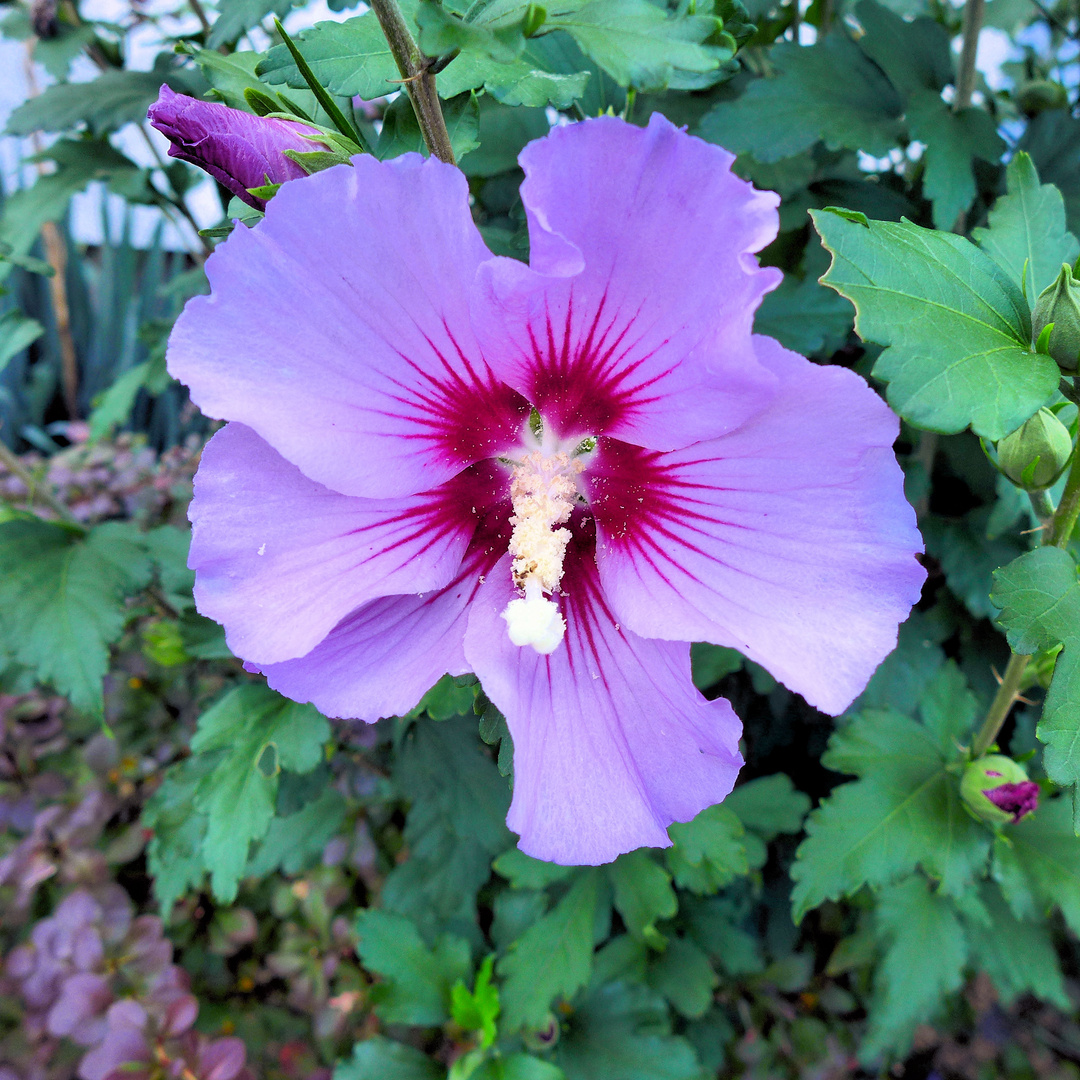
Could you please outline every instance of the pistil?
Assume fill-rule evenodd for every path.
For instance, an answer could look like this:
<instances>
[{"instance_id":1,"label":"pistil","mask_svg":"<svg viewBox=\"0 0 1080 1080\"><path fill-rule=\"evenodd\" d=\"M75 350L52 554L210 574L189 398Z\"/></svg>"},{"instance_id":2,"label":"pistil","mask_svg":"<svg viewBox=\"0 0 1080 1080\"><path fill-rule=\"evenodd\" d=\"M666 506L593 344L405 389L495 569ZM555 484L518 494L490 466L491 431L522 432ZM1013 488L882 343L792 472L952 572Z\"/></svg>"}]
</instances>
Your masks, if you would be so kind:
<instances>
[{"instance_id":1,"label":"pistil","mask_svg":"<svg viewBox=\"0 0 1080 1080\"><path fill-rule=\"evenodd\" d=\"M514 584L524 595L511 601L503 613L511 641L520 647L530 645L541 654L549 654L557 648L565 633L565 621L555 602L548 598L561 582L565 552L572 533L564 526L570 517L578 493L574 477L582 470L582 463L564 452L547 455L538 450L528 454L514 468L511 486L511 497L514 513L510 520L513 530L509 546L513 561L511 570Z\"/></svg>"}]
</instances>

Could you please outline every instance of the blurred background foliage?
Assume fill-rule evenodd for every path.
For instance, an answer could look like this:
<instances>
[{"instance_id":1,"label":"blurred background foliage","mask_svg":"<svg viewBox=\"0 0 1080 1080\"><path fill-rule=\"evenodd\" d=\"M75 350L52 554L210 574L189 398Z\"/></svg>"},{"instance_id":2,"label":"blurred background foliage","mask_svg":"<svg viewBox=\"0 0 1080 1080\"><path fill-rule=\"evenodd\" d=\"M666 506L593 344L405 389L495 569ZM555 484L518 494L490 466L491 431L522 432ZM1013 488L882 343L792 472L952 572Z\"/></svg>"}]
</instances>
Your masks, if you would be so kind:
<instances>
[{"instance_id":1,"label":"blurred background foliage","mask_svg":"<svg viewBox=\"0 0 1080 1080\"><path fill-rule=\"evenodd\" d=\"M185 511L207 423L164 370L165 339L186 298L205 290L204 259L237 218L259 217L188 165L171 160L144 116L160 85L250 111L276 109L330 123L271 21L282 17L333 103L381 157L421 149L422 140L371 12L338 0L319 12L281 0L93 5L90 0L0 4L1 60L26 97L8 116L0 227L0 1006L0 1079L144 1077L382 1080L696 1080L707 1077L1074 1077L1080 1075L1080 851L1067 802L1045 780L1034 729L1053 659L1032 672L1000 742L1045 783L1040 812L996 835L957 802L956 751L992 698L1009 650L992 621L991 572L1031 548L1038 524L1023 494L995 471L973 433L940 437L905 425L898 448L927 543L928 588L889 658L845 719L819 714L735 652L695 645L695 681L706 694L728 696L745 723L746 771L732 798L672 831L670 850L634 852L603 868L562 869L521 856L504 824L513 760L505 723L470 677L438 683L413 713L368 726L335 722L280 698L244 671L191 601ZM757 328L812 358L869 373L880 351L854 336L852 304L817 282L829 264L807 212L831 206L977 237L1008 188L1005 163L1021 151L1056 190L1039 243L1068 247L1064 228L1080 234L1077 0L969 0L965 10L936 0L677 0L588 0L545 9L426 2L404 6L430 56L478 223L493 252L528 258L516 153L555 123L612 110L642 124L654 110L737 153L739 174L782 195L780 235L761 257L786 275L758 312ZM982 52L959 54L966 18Z\"/></svg>"}]
</instances>

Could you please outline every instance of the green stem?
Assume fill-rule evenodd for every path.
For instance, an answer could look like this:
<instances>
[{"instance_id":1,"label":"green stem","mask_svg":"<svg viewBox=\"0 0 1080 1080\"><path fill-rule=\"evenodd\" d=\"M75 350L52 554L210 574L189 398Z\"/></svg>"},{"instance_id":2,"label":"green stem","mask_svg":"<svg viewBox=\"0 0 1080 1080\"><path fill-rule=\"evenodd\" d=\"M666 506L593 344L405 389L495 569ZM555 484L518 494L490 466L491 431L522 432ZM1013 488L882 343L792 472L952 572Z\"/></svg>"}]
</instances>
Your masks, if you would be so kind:
<instances>
[{"instance_id":1,"label":"green stem","mask_svg":"<svg viewBox=\"0 0 1080 1080\"><path fill-rule=\"evenodd\" d=\"M1080 510L1080 452L1075 452L1065 488L1054 517L1048 543L1057 547L1065 547L1071 538Z\"/></svg>"},{"instance_id":2,"label":"green stem","mask_svg":"<svg viewBox=\"0 0 1080 1080\"><path fill-rule=\"evenodd\" d=\"M985 8L985 0L966 0L963 16L963 35L953 107L954 112L958 112L970 106L976 79L976 70L975 66L978 42L982 27Z\"/></svg>"},{"instance_id":3,"label":"green stem","mask_svg":"<svg viewBox=\"0 0 1080 1080\"><path fill-rule=\"evenodd\" d=\"M1020 690L1020 686L1027 664L1030 659L1030 655L1012 654L996 694L985 719L972 745L971 752L973 760L983 756L996 739Z\"/></svg>"},{"instance_id":4,"label":"green stem","mask_svg":"<svg viewBox=\"0 0 1080 1080\"><path fill-rule=\"evenodd\" d=\"M396 0L370 0L370 5L380 24L400 73L426 144L432 156L450 164L456 163L435 85L435 78L430 69L430 60L421 51L413 36Z\"/></svg>"},{"instance_id":5,"label":"green stem","mask_svg":"<svg viewBox=\"0 0 1080 1080\"><path fill-rule=\"evenodd\" d=\"M1030 491L1028 495L1034 512L1042 525L1048 526L1052 520L1055 512L1053 502L1047 490Z\"/></svg>"},{"instance_id":6,"label":"green stem","mask_svg":"<svg viewBox=\"0 0 1080 1080\"><path fill-rule=\"evenodd\" d=\"M983 755L996 739L1020 690L1021 681L1027 664L1030 659L1029 655L1013 654L1007 666L997 693L971 748L972 757L977 758ZM1075 452L1073 458L1065 488L1057 509L1052 514L1045 545L1063 548L1068 544L1080 513L1080 452ZM1042 518L1040 507L1033 494L1032 501L1037 513ZM1050 498L1044 494L1047 504Z\"/></svg>"},{"instance_id":7,"label":"green stem","mask_svg":"<svg viewBox=\"0 0 1080 1080\"><path fill-rule=\"evenodd\" d=\"M85 531L85 526L75 518L68 507L43 485L39 484L14 453L0 439L0 464L10 473L18 478L27 489L27 498L30 502L41 501L50 507L66 525L77 527L80 531Z\"/></svg>"}]
</instances>

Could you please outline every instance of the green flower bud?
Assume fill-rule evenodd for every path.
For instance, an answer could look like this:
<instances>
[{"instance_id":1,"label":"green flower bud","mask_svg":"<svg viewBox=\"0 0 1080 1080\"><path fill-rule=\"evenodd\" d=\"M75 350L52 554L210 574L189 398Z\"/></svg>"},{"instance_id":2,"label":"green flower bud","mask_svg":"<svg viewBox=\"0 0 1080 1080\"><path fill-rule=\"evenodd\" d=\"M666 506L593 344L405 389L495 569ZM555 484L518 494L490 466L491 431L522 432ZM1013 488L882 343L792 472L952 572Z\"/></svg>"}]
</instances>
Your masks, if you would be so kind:
<instances>
[{"instance_id":1,"label":"green flower bud","mask_svg":"<svg viewBox=\"0 0 1080 1080\"><path fill-rule=\"evenodd\" d=\"M960 792L963 801L976 817L991 824L1002 825L1015 822L1037 808L1039 789L1037 783L1030 781L1023 767L1005 755L988 755L971 763L966 767L961 781Z\"/></svg>"},{"instance_id":2,"label":"green flower bud","mask_svg":"<svg viewBox=\"0 0 1080 1080\"><path fill-rule=\"evenodd\" d=\"M1046 327L1052 325L1046 350L1064 372L1075 372L1080 362L1080 283L1074 278L1071 267L1064 263L1057 279L1038 296L1032 318L1034 339L1039 342Z\"/></svg>"},{"instance_id":3,"label":"green flower bud","mask_svg":"<svg viewBox=\"0 0 1080 1080\"><path fill-rule=\"evenodd\" d=\"M1046 110L1068 107L1068 93L1062 84L1048 80L1038 79L1027 83L1019 90L1016 100L1019 108L1027 115L1033 115Z\"/></svg>"},{"instance_id":4,"label":"green flower bud","mask_svg":"<svg viewBox=\"0 0 1080 1080\"><path fill-rule=\"evenodd\" d=\"M1073 449L1072 439L1068 430L1051 410L1043 408L1017 430L997 443L998 464L1004 474L1017 485L1029 491L1044 489L1054 483L1067 465Z\"/></svg>"},{"instance_id":5,"label":"green flower bud","mask_svg":"<svg viewBox=\"0 0 1080 1080\"><path fill-rule=\"evenodd\" d=\"M535 1053L550 1050L559 1041L560 1033L560 1025L554 1014L549 1011L543 1025L536 1029L528 1029L522 1032L522 1040L526 1048Z\"/></svg>"}]
</instances>

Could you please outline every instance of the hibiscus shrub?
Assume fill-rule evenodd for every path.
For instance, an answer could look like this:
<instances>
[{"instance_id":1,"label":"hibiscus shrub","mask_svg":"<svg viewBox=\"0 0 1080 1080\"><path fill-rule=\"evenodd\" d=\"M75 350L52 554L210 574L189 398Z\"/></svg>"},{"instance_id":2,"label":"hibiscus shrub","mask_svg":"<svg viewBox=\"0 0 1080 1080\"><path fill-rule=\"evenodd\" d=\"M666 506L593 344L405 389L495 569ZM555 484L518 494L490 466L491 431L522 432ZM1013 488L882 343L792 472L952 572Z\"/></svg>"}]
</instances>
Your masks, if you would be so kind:
<instances>
[{"instance_id":1,"label":"hibiscus shrub","mask_svg":"<svg viewBox=\"0 0 1080 1080\"><path fill-rule=\"evenodd\" d=\"M1075 1076L1080 1055L1080 583L1078 579L1080 298L1080 135L1076 5L798 0L568 0L562 4L332 1L330 22L291 0L224 0L177 10L36 1L3 7L2 33L27 45L33 90L6 120L39 168L18 174L0 214L0 1079L693 1080L721 1076ZM68 208L90 184L137 224L159 215L152 241L86 243ZM979 43L1009 62L977 69Z\"/></svg>"}]
</instances>

